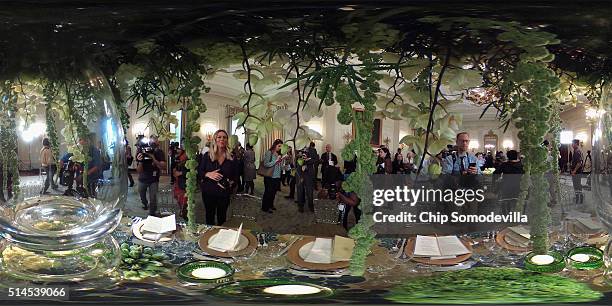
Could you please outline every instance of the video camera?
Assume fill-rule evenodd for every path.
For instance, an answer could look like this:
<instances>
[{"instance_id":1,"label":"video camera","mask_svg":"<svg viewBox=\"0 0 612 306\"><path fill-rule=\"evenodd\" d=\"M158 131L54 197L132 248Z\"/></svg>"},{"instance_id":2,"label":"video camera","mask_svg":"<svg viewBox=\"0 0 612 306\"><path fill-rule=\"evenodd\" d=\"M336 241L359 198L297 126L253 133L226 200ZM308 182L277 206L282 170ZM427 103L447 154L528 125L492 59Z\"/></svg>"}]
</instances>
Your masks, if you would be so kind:
<instances>
[{"instance_id":1,"label":"video camera","mask_svg":"<svg viewBox=\"0 0 612 306\"><path fill-rule=\"evenodd\" d=\"M147 154L152 154L154 150L155 149L151 147L149 143L149 139L147 138L143 135L139 135L138 134L137 139L135 146L137 147L137 153L144 153L143 160L143 161L152 160L152 158Z\"/></svg>"},{"instance_id":2,"label":"video camera","mask_svg":"<svg viewBox=\"0 0 612 306\"><path fill-rule=\"evenodd\" d=\"M304 159L308 158L308 154L307 150L303 149L296 151L296 159Z\"/></svg>"}]
</instances>

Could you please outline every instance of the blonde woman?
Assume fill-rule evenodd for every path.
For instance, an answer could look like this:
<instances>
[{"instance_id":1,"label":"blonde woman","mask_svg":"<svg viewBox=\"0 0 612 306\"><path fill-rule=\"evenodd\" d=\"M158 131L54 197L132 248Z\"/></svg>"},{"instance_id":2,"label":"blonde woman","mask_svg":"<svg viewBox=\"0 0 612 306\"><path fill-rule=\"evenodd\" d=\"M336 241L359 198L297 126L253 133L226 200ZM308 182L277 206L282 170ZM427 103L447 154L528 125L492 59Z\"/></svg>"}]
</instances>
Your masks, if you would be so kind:
<instances>
[{"instance_id":1,"label":"blonde woman","mask_svg":"<svg viewBox=\"0 0 612 306\"><path fill-rule=\"evenodd\" d=\"M224 130L218 130L213 135L213 139L212 148L202 156L201 162L199 166L199 172L203 180L201 187L202 197L205 208L206 218L206 225L221 225L226 222L227 214L227 210L230 203L230 196L237 181L238 170L229 150L227 146L228 142L228 133Z\"/></svg>"}]
</instances>

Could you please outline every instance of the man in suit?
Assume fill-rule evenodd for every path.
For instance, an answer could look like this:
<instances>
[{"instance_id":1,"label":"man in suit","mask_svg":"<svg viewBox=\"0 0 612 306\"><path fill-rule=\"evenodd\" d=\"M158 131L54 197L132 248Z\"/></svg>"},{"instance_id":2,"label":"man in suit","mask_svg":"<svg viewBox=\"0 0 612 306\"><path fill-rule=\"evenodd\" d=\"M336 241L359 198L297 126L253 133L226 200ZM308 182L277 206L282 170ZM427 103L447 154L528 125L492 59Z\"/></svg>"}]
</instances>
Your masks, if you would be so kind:
<instances>
[{"instance_id":1,"label":"man in suit","mask_svg":"<svg viewBox=\"0 0 612 306\"><path fill-rule=\"evenodd\" d=\"M335 183L335 178L334 178L337 168L338 163L338 159L336 155L330 151L332 150L330 143L325 146L325 152L321 156L321 160L322 184L323 188L328 188L330 184Z\"/></svg>"},{"instance_id":2,"label":"man in suit","mask_svg":"<svg viewBox=\"0 0 612 306\"><path fill-rule=\"evenodd\" d=\"M314 212L314 190L316 167L319 161L319 157L312 142L310 146L297 153L302 155L304 161L302 165L296 165L296 176L297 182L296 186L297 190L297 201L300 213L304 213L304 207L305 203L308 203L308 207L311 212Z\"/></svg>"}]
</instances>

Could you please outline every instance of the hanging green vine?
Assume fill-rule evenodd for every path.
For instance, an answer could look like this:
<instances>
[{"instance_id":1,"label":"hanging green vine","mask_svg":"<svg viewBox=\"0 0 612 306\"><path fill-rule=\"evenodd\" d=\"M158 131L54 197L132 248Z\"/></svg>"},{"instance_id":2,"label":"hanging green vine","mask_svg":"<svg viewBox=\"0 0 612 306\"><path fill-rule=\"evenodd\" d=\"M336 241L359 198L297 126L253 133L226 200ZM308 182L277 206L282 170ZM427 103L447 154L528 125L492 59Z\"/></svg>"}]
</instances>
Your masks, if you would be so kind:
<instances>
[{"instance_id":1,"label":"hanging green vine","mask_svg":"<svg viewBox=\"0 0 612 306\"><path fill-rule=\"evenodd\" d=\"M377 98L376 94L381 90L378 81L383 77L375 71L376 63L380 60L380 56L367 53L363 53L358 56L365 66L359 71L359 75L364 81L358 86L362 93L360 94L355 83L355 79L348 79L347 83L341 83L336 89L336 100L340 105L341 109L337 116L338 121L343 124L355 123L356 137L342 150L342 155L345 160L353 160L353 154L357 155L357 168L347 179L343 188L347 191L355 191L360 201L359 206L364 216L359 221L349 232L349 236L355 240L355 247L352 255L349 269L352 275L360 276L365 273L365 261L375 240L376 234L372 228L374 224L373 217L373 207L371 200L373 186L369 176L375 172L376 157L372 152L370 143ZM357 100L363 107L363 112L356 112L351 105Z\"/></svg>"},{"instance_id":2,"label":"hanging green vine","mask_svg":"<svg viewBox=\"0 0 612 306\"><path fill-rule=\"evenodd\" d=\"M187 118L185 133L184 147L188 160L186 164L187 171L186 178L187 216L188 220L188 226L190 230L195 231L197 227L196 220L196 215L195 200L198 189L197 171L198 163L197 158L198 146L202 139L196 134L200 131L200 126L198 122L201 113L206 112L206 106L200 97L203 88L205 92L209 92L209 88L205 87L200 77L196 73L193 77L189 85L185 90L190 90L190 101L185 109Z\"/></svg>"},{"instance_id":3,"label":"hanging green vine","mask_svg":"<svg viewBox=\"0 0 612 306\"><path fill-rule=\"evenodd\" d=\"M559 142L561 129L560 108L559 102L554 99L552 107L551 106L552 111L549 123L550 127L549 133L551 136L551 142L550 140L551 150L550 154L551 158L550 161L549 168L552 173L552 187L550 193L552 197L552 203L560 204L560 194L561 190L560 181L560 170L558 165L559 147Z\"/></svg>"},{"instance_id":4,"label":"hanging green vine","mask_svg":"<svg viewBox=\"0 0 612 306\"><path fill-rule=\"evenodd\" d=\"M48 83L43 89L43 94L46 104L45 108L46 126L46 130L51 146L51 150L53 154L55 160L59 160L60 155L59 140L57 132L55 119L53 115L53 106L54 100L57 96L57 92L53 86L53 83Z\"/></svg>"},{"instance_id":5,"label":"hanging green vine","mask_svg":"<svg viewBox=\"0 0 612 306\"><path fill-rule=\"evenodd\" d=\"M1 85L0 115L2 120L0 120L0 155L2 162L3 181L2 182L2 191L7 190L8 184L8 177L11 176L13 197L18 199L20 194L19 163L18 156L16 114L17 116L17 94L14 92L13 81L4 81Z\"/></svg>"},{"instance_id":6,"label":"hanging green vine","mask_svg":"<svg viewBox=\"0 0 612 306\"><path fill-rule=\"evenodd\" d=\"M514 71L507 75L501 89L502 93L508 96L515 106L516 111L512 114L512 118L519 132L521 152L525 155L524 163L526 176L531 182L529 190L529 206L531 238L533 242L533 251L539 254L546 254L548 246L548 225L550 221L550 210L548 205L550 198L548 182L545 177L545 173L549 170L550 164L546 162L548 151L541 145L549 129L549 122L551 115L551 96L558 87L560 83L559 79L554 72L541 62L530 62L523 60L516 66ZM524 203L519 201L517 209L522 211ZM523 188L527 179L520 183Z\"/></svg>"}]
</instances>

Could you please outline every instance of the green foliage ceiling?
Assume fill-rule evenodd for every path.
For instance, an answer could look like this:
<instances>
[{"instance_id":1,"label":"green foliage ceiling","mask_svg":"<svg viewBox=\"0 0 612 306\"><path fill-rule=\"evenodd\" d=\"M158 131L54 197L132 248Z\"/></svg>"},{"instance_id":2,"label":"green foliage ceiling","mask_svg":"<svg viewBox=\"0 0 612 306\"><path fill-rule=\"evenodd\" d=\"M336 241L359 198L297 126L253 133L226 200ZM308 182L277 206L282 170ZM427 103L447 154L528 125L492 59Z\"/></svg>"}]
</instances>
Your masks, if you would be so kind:
<instances>
[{"instance_id":1,"label":"green foliage ceiling","mask_svg":"<svg viewBox=\"0 0 612 306\"><path fill-rule=\"evenodd\" d=\"M56 62L58 58L85 55L97 56L103 69L113 72L123 62L130 61L133 54L129 49L137 42L150 40L210 46L217 42L231 40L238 42L251 38L249 45L258 50L280 50L297 47L303 50L313 49L318 42L330 42L329 46L343 47L352 33L364 30L358 26L368 19L380 24L368 28L376 38L367 40L381 48L388 47L398 35L403 39L397 46L431 49L431 45L417 42L429 40L436 44L449 33L416 21L427 16L474 17L516 22L556 34L563 44L551 49L555 55L554 66L579 74L580 79L592 82L610 74L611 68L608 33L612 32L609 20L612 10L609 6L598 2L580 1L573 2L535 1L489 5L462 1L445 2L375 1L352 1L353 6L347 7L344 1L255 1L251 2L217 1L196 2L190 1L136 1L122 2L103 0L93 0L81 5L71 1L54 0L48 1L32 0L16 2L2 1L0 13L0 70L2 74L14 75L18 72L39 70L37 66ZM483 36L481 41L464 45L458 53L470 55L485 44L495 43ZM395 32L381 31L382 24L391 25Z\"/></svg>"}]
</instances>

